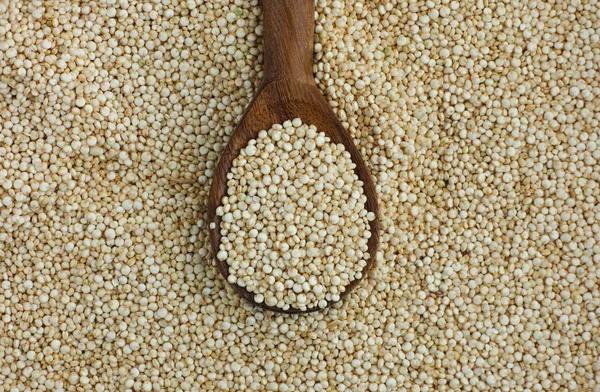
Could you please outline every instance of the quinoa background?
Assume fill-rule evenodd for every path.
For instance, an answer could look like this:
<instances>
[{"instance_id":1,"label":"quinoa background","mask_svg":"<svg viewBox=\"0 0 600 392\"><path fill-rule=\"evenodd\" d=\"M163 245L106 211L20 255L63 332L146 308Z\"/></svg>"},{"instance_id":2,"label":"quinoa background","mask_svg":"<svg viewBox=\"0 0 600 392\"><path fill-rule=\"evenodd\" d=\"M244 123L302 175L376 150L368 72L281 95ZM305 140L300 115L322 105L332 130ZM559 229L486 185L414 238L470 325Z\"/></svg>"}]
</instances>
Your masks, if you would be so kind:
<instances>
[{"instance_id":1,"label":"quinoa background","mask_svg":"<svg viewBox=\"0 0 600 392\"><path fill-rule=\"evenodd\" d=\"M319 86L353 136L375 178L380 199L381 239L378 267L350 297L334 308L307 316L286 316L263 312L241 302L217 272L209 250L205 207L214 166L261 78L262 51L260 7L255 0L55 1L0 1L0 391L124 390L265 391L599 391L600 166L599 121L600 8L597 1L317 1L315 75Z\"/></svg>"}]
</instances>

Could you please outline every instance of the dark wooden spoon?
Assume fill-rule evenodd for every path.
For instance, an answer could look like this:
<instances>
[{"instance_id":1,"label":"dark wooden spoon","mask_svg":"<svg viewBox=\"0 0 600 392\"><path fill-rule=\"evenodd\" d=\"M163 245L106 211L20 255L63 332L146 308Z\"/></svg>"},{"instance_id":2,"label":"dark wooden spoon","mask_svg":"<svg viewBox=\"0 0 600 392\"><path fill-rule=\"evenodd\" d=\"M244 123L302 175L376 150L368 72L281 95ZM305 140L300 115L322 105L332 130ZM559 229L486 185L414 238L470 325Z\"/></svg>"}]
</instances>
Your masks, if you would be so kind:
<instances>
[{"instance_id":1,"label":"dark wooden spoon","mask_svg":"<svg viewBox=\"0 0 600 392\"><path fill-rule=\"evenodd\" d=\"M362 275L364 277L374 265L379 239L379 230L377 198L372 178L350 136L335 115L328 103L317 88L312 70L314 30L314 0L262 0L264 26L263 30L264 46L264 78L224 151L215 171L208 202L208 210L210 237L214 257L218 268L227 281L229 274L227 261L221 261L216 257L221 241L220 218L216 213L217 207L221 205L222 197L227 194L227 176L235 159L251 139L255 139L260 131L270 129L273 124L281 124L287 120L299 118L306 124L311 124L324 133L335 143L342 143L356 165L355 172L364 185L364 191L367 198L366 209L375 214L376 218L370 224L371 237L368 241L369 259ZM254 304L273 311L289 313L302 313L319 310L321 308L312 308L305 310L291 308L285 311L279 308L255 302L252 293L236 284L231 284L238 294ZM356 286L359 279L351 282L340 296L340 300Z\"/></svg>"}]
</instances>

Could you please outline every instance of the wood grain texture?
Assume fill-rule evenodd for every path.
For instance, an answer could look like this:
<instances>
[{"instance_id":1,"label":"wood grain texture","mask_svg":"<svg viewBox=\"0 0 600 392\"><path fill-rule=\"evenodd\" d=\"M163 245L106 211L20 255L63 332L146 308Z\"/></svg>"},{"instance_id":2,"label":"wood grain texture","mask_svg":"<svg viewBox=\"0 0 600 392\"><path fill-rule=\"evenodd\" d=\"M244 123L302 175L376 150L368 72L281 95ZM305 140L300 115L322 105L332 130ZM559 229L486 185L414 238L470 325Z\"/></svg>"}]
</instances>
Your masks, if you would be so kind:
<instances>
[{"instance_id":1,"label":"wood grain texture","mask_svg":"<svg viewBox=\"0 0 600 392\"><path fill-rule=\"evenodd\" d=\"M226 279L229 275L227 262L216 259L221 239L220 223L221 219L216 213L217 207L221 205L222 197L227 194L227 175L235 159L251 139L255 139L260 131L270 129L273 124L281 124L285 121L300 117L304 124L314 125L335 143L342 143L350 154L356 166L355 172L364 185L364 191L367 198L366 209L375 214L376 218L370 223L371 237L368 241L368 245L370 257L363 271L363 278L373 268L379 241L379 222L377 196L372 178L361 156L352 140L317 87L312 74L312 60L314 20L314 0L263 0L265 49L265 77L257 92L233 134L215 170L208 202L208 212L211 246L218 270ZM302 311L295 309L283 310L279 308L255 303L252 293L234 283L232 286L240 296L260 307L277 312L292 313L302 313L320 310L315 308ZM346 290L341 296L341 301L360 281L356 280L346 286Z\"/></svg>"},{"instance_id":2,"label":"wood grain texture","mask_svg":"<svg viewBox=\"0 0 600 392\"><path fill-rule=\"evenodd\" d=\"M264 84L280 78L290 79L314 84L313 70L314 26L314 0L262 0L263 8L264 75Z\"/></svg>"}]
</instances>

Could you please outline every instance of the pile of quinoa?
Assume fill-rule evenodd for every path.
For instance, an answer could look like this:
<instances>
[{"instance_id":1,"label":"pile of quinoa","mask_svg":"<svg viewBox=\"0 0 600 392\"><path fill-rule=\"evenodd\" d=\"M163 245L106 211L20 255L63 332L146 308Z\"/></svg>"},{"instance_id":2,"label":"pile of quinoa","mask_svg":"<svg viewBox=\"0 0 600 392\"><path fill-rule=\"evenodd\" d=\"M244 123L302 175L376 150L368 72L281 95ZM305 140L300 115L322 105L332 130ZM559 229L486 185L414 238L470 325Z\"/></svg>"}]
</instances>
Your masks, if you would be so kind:
<instances>
[{"instance_id":1,"label":"pile of quinoa","mask_svg":"<svg viewBox=\"0 0 600 392\"><path fill-rule=\"evenodd\" d=\"M356 165L343 144L336 144L315 126L304 124L299 117L258 132L258 137L250 140L235 159L227 176L227 192L216 212L222 218L219 229L221 236L217 258L228 266L228 282L248 290L255 302L284 310L308 310L325 308L330 303L339 301L350 283L362 278L370 257L368 241L372 234L368 222L375 220L375 213L367 210L363 184L355 172Z\"/></svg>"},{"instance_id":2,"label":"pile of quinoa","mask_svg":"<svg viewBox=\"0 0 600 392\"><path fill-rule=\"evenodd\" d=\"M347 298L330 308L307 315L282 315L258 309L239 298L217 271L209 247L206 204L215 165L262 77L262 19L258 0L109 0L102 2L2 0L0 12L0 391L162 391L490 391L596 391L600 386L599 338L600 279L600 84L600 8L597 1L467 0L362 1L316 0L314 73L318 86L352 136L373 175L378 193L381 238L376 267Z\"/></svg>"}]
</instances>

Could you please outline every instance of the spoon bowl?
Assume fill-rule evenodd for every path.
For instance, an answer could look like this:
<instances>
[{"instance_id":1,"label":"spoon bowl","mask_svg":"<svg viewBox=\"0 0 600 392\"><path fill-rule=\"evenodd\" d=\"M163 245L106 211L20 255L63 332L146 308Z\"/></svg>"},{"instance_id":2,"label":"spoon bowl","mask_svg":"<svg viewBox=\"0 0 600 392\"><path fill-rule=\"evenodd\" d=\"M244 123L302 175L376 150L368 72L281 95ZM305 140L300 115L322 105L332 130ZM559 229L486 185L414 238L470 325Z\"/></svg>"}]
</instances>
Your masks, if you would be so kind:
<instances>
[{"instance_id":1,"label":"spoon bowl","mask_svg":"<svg viewBox=\"0 0 600 392\"><path fill-rule=\"evenodd\" d=\"M374 265L379 239L379 227L377 198L372 178L350 135L344 128L317 87L312 74L313 33L314 29L314 0L263 0L265 56L265 75L263 80L226 147L214 173L208 204L208 214L211 245L217 268L227 281L229 274L229 266L226 260L222 261L216 257L221 241L221 218L216 213L222 199L227 193L227 175L231 170L233 162L250 140L257 138L260 131L269 129L275 124L281 124L287 120L299 118L306 124L313 125L331 139L331 143L342 143L356 165L355 171L362 184L367 201L365 205L366 211L375 213L375 219L370 222L371 237L368 239L369 259L361 274L364 278ZM286 310L254 302L254 295L244 288L234 283L232 287L242 297L256 305L269 310L286 313L304 313L322 309L318 307L301 310L294 308ZM340 301L357 285L360 279L354 279L340 296Z\"/></svg>"}]
</instances>

